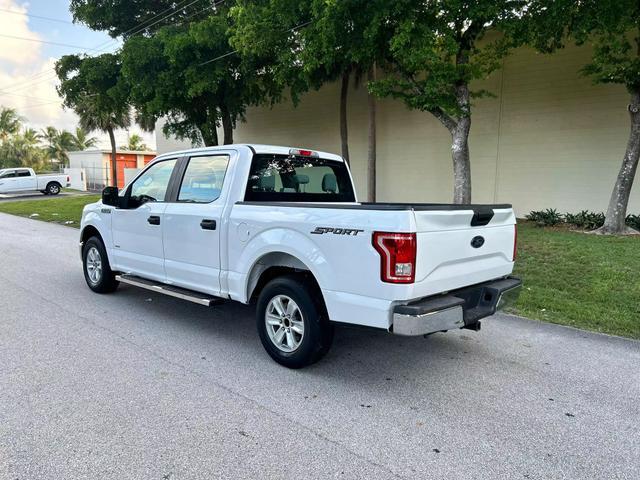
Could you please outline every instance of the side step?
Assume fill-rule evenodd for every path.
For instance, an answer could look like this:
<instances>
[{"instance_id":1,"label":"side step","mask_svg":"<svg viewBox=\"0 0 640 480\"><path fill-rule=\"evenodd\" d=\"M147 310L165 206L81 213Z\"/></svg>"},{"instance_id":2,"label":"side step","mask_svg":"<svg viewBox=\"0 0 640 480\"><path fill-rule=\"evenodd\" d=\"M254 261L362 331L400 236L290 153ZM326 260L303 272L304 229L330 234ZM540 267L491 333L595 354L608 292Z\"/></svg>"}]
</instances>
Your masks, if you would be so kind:
<instances>
[{"instance_id":1,"label":"side step","mask_svg":"<svg viewBox=\"0 0 640 480\"><path fill-rule=\"evenodd\" d=\"M131 275L121 274L116 276L115 279L120 282L138 287L159 293L178 298L205 306L209 306L223 302L222 298L213 296L178 287L160 283L138 277Z\"/></svg>"}]
</instances>

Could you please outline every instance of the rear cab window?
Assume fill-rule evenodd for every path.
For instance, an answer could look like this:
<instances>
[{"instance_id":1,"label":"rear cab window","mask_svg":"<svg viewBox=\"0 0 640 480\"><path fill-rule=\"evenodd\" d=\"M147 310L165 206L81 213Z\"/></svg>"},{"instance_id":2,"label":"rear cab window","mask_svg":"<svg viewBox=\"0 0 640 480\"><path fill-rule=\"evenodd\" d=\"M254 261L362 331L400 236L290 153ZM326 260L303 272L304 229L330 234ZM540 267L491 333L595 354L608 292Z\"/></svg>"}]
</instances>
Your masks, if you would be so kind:
<instances>
[{"instance_id":1,"label":"rear cab window","mask_svg":"<svg viewBox=\"0 0 640 480\"><path fill-rule=\"evenodd\" d=\"M245 201L282 202L356 202L351 179L346 166L343 161L330 160L319 158L277 154L257 154L253 156L245 196Z\"/></svg>"}]
</instances>

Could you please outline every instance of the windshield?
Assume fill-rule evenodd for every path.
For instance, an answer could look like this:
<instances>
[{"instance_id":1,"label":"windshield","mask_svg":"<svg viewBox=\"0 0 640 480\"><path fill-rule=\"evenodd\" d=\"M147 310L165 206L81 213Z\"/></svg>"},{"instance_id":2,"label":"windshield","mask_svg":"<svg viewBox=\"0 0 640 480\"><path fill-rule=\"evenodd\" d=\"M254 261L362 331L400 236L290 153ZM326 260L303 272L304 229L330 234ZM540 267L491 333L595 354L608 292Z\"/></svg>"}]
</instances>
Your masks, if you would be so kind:
<instances>
[{"instance_id":1,"label":"windshield","mask_svg":"<svg viewBox=\"0 0 640 480\"><path fill-rule=\"evenodd\" d=\"M245 201L310 202L355 202L355 197L348 170L344 162L317 158L269 154L257 154L253 158L245 195Z\"/></svg>"}]
</instances>

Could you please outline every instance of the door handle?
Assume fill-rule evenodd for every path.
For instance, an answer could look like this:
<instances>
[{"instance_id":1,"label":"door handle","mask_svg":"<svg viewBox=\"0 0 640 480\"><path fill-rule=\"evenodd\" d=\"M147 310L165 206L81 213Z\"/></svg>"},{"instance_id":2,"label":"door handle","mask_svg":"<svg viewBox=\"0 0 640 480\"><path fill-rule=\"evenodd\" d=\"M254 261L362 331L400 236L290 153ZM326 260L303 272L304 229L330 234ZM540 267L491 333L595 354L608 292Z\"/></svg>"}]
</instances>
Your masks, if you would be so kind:
<instances>
[{"instance_id":1,"label":"door handle","mask_svg":"<svg viewBox=\"0 0 640 480\"><path fill-rule=\"evenodd\" d=\"M149 224L154 225L160 225L160 218L159 216L151 215L153 216L149 216L147 220Z\"/></svg>"},{"instance_id":2,"label":"door handle","mask_svg":"<svg viewBox=\"0 0 640 480\"><path fill-rule=\"evenodd\" d=\"M216 220L210 219L203 219L200 224L201 228L205 230L216 230Z\"/></svg>"}]
</instances>

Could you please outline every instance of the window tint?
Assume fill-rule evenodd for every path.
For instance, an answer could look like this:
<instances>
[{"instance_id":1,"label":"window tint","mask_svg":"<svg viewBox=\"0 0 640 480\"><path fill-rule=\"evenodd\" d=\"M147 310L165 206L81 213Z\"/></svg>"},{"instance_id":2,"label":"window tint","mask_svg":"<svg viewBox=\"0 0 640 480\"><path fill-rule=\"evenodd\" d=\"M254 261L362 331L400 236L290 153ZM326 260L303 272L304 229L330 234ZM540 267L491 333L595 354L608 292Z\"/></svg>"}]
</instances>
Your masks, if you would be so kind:
<instances>
[{"instance_id":1,"label":"window tint","mask_svg":"<svg viewBox=\"0 0 640 480\"><path fill-rule=\"evenodd\" d=\"M165 197L173 169L176 163L177 159L173 159L156 163L150 167L139 177L135 181L132 185L130 197L133 202L140 204L152 201L165 201Z\"/></svg>"},{"instance_id":2,"label":"window tint","mask_svg":"<svg viewBox=\"0 0 640 480\"><path fill-rule=\"evenodd\" d=\"M209 203L219 198L229 160L227 156L213 156L191 157L184 174L178 197L179 202Z\"/></svg>"},{"instance_id":3,"label":"window tint","mask_svg":"<svg viewBox=\"0 0 640 480\"><path fill-rule=\"evenodd\" d=\"M322 159L282 155L258 154L253 158L245 196L245 200L252 201L337 202L351 202L355 201L352 185L347 168L343 162Z\"/></svg>"},{"instance_id":4,"label":"window tint","mask_svg":"<svg viewBox=\"0 0 640 480\"><path fill-rule=\"evenodd\" d=\"M17 176L20 177L28 177L30 176L30 172L27 170L21 170L17 171Z\"/></svg>"},{"instance_id":5,"label":"window tint","mask_svg":"<svg viewBox=\"0 0 640 480\"><path fill-rule=\"evenodd\" d=\"M0 173L0 178L14 178L16 175L15 171L7 171L1 174Z\"/></svg>"}]
</instances>

